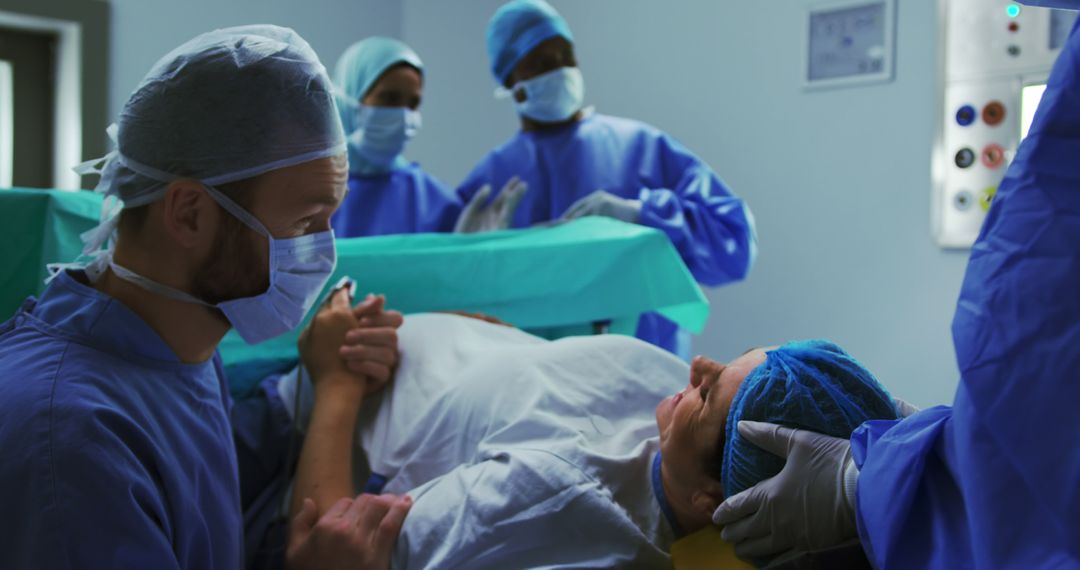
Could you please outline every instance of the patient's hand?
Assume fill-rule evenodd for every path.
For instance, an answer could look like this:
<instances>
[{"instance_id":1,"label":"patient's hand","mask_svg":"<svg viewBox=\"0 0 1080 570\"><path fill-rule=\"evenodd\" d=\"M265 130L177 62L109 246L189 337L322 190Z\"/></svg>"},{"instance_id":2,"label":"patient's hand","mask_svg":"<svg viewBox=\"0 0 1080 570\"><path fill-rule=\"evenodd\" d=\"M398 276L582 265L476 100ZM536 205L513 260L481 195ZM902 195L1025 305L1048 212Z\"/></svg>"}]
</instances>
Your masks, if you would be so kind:
<instances>
[{"instance_id":1,"label":"patient's hand","mask_svg":"<svg viewBox=\"0 0 1080 570\"><path fill-rule=\"evenodd\" d=\"M398 346L397 329L404 323L401 312L385 309L385 296L368 295L366 299L352 310L358 325L347 333L339 352L349 370L365 377L365 396L376 392L384 387L391 380L400 357Z\"/></svg>"},{"instance_id":2,"label":"patient's hand","mask_svg":"<svg viewBox=\"0 0 1080 570\"><path fill-rule=\"evenodd\" d=\"M389 568L392 550L412 502L410 498L387 495L378 496L364 494L353 500L341 498L321 518L317 518L317 509L312 499L305 499L302 508L290 525L289 542L286 554L286 566L289 570L326 569L341 569L360 570Z\"/></svg>"},{"instance_id":3,"label":"patient's hand","mask_svg":"<svg viewBox=\"0 0 1080 570\"><path fill-rule=\"evenodd\" d=\"M320 309L314 318L301 334L298 345L302 362L310 374L316 392L331 390L344 390L361 398L365 392L365 378L353 372L339 353L339 348L345 341L347 333L358 326L356 318L349 304L349 295L346 289L341 289L334 294Z\"/></svg>"}]
</instances>

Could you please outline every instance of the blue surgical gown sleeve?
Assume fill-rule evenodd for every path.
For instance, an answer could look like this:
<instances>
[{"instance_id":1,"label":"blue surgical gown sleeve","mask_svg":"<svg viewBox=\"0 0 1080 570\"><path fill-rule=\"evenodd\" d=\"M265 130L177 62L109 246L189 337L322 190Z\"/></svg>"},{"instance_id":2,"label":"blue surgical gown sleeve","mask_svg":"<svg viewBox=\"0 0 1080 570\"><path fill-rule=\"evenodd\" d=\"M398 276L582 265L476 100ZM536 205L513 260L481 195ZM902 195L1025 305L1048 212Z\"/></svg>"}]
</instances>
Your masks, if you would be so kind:
<instances>
[{"instance_id":1,"label":"blue surgical gown sleeve","mask_svg":"<svg viewBox=\"0 0 1080 570\"><path fill-rule=\"evenodd\" d=\"M1080 431L1080 375L1080 117L1080 36L1075 28L1052 72L1031 129L1002 182L971 255L953 323L953 335L961 378L953 407L932 408L899 422L869 422L852 434L853 456L861 470L857 490L857 516L861 541L876 568L1080 568L1080 459L1076 438Z\"/></svg>"},{"instance_id":2,"label":"blue surgical gown sleeve","mask_svg":"<svg viewBox=\"0 0 1080 570\"><path fill-rule=\"evenodd\" d=\"M640 223L661 230L669 237L695 278L704 285L715 286L745 278L752 266L757 248L753 217L747 205L727 187L707 164L661 130L637 121L593 113L575 124L545 132L520 132L484 157L456 190L460 203L466 203L487 183L497 192L512 176L518 176L529 185L512 224L519 228L560 218L574 202L600 189L621 197L642 200Z\"/></svg>"},{"instance_id":3,"label":"blue surgical gown sleeve","mask_svg":"<svg viewBox=\"0 0 1080 570\"><path fill-rule=\"evenodd\" d=\"M486 155L456 190L460 203L466 203L486 184L498 191L514 176L520 177L528 186L514 216L512 227L521 228L558 219L577 201L601 189L624 199L641 200L640 224L659 229L667 235L698 282L708 286L716 286L745 278L753 265L757 249L753 217L747 205L726 186L709 166L672 138L655 127L634 120L593 113L572 124L539 131L522 131ZM646 313L640 319L636 336L688 359L690 350L690 335L658 314Z\"/></svg>"},{"instance_id":4,"label":"blue surgical gown sleeve","mask_svg":"<svg viewBox=\"0 0 1080 570\"><path fill-rule=\"evenodd\" d=\"M367 175L351 174L348 183L349 190L342 204L331 219L337 237L362 237L379 235L452 231L462 207L456 194L415 163L405 163L386 173Z\"/></svg>"},{"instance_id":5,"label":"blue surgical gown sleeve","mask_svg":"<svg viewBox=\"0 0 1080 570\"><path fill-rule=\"evenodd\" d=\"M666 182L664 187L642 188L638 197L642 203L640 223L663 231L670 239L698 282L708 286L716 286L744 279L748 274L756 256L757 246L753 217L745 203L728 189L715 172L683 146L667 136L660 136L657 147L659 174Z\"/></svg>"}]
</instances>

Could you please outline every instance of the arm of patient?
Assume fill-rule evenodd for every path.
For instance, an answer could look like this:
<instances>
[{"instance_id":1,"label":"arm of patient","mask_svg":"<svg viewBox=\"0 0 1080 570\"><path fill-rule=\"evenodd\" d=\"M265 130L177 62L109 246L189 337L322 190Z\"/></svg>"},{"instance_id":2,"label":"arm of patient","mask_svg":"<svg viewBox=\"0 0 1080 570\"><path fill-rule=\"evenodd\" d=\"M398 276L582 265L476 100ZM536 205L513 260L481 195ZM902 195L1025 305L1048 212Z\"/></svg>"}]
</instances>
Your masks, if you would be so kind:
<instances>
[{"instance_id":1,"label":"arm of patient","mask_svg":"<svg viewBox=\"0 0 1080 570\"><path fill-rule=\"evenodd\" d=\"M290 510L290 519L300 512L305 497L313 500L320 515L327 512L340 498L354 496L352 472L353 436L360 407L366 395L382 387L388 379L378 382L351 370L340 352L346 333L358 326L358 320L349 305L348 294L343 291L334 295L328 304L323 307L300 337L299 346L302 361L311 378L314 390L314 404L299 460Z\"/></svg>"}]
</instances>

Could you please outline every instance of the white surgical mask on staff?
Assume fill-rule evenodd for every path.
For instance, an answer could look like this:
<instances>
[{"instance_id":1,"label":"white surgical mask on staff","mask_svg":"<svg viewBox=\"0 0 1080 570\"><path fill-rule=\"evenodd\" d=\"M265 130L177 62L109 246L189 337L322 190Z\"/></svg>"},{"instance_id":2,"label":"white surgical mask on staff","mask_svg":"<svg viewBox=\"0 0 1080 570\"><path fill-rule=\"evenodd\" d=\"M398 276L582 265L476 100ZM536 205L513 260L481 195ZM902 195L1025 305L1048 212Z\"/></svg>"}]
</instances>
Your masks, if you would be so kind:
<instances>
[{"instance_id":1,"label":"white surgical mask on staff","mask_svg":"<svg viewBox=\"0 0 1080 570\"><path fill-rule=\"evenodd\" d=\"M514 98L514 104L519 114L540 122L559 122L567 120L582 108L584 99L584 78L578 67L562 67L527 80L518 82L509 89L502 88L496 89L496 97L501 98L513 97L516 92L523 92L526 98L523 102Z\"/></svg>"},{"instance_id":2,"label":"white surgical mask on staff","mask_svg":"<svg viewBox=\"0 0 1080 570\"><path fill-rule=\"evenodd\" d=\"M356 123L358 127L348 138L348 143L352 150L370 164L382 167L388 167L402 153L407 142L414 137L421 125L421 116L419 112L405 107L382 107L358 105Z\"/></svg>"}]
</instances>

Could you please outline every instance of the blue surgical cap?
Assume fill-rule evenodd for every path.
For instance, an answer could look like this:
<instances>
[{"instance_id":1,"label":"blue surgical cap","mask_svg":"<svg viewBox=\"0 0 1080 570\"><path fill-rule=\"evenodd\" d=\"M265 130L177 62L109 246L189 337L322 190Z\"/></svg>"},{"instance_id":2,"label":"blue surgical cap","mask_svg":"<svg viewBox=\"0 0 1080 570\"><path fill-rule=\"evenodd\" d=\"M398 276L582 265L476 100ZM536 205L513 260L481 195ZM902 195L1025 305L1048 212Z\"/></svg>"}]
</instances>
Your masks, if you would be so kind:
<instances>
[{"instance_id":1,"label":"blue surgical cap","mask_svg":"<svg viewBox=\"0 0 1080 570\"><path fill-rule=\"evenodd\" d=\"M223 184L301 163L345 152L345 137L337 121L332 86L325 69L308 43L291 29L265 25L221 29L199 35L162 57L149 71L122 108L116 125L118 152L108 157L98 191L120 197L130 209L151 202L163 195L163 186L176 177L194 177L208 184Z\"/></svg>"},{"instance_id":2,"label":"blue surgical cap","mask_svg":"<svg viewBox=\"0 0 1080 570\"><path fill-rule=\"evenodd\" d=\"M847 438L863 422L873 419L896 419L898 415L893 400L885 389L866 368L834 343L818 340L791 342L767 353L766 361L748 374L733 399L727 419L722 474L725 496L731 496L779 473L786 461L748 442L738 433L737 424L742 420L769 422L792 428L811 430L836 437Z\"/></svg>"},{"instance_id":3,"label":"blue surgical cap","mask_svg":"<svg viewBox=\"0 0 1080 570\"><path fill-rule=\"evenodd\" d=\"M562 37L571 42L573 38L566 22L554 8L543 0L514 0L502 6L494 15L487 26L487 48L492 74L500 85L504 84L519 61L542 42L554 37Z\"/></svg>"},{"instance_id":4,"label":"blue surgical cap","mask_svg":"<svg viewBox=\"0 0 1080 570\"><path fill-rule=\"evenodd\" d=\"M101 174L96 191L122 200L124 208L135 208L161 199L170 181L180 177L192 177L210 185L220 185L345 152L347 144L338 117L331 81L324 67L309 44L291 29L268 25L253 25L215 30L193 38L159 59L131 94L109 132L118 145L112 153L76 168L82 174ZM101 226L83 236L88 254L96 250L115 232L117 215L106 205Z\"/></svg>"}]
</instances>

